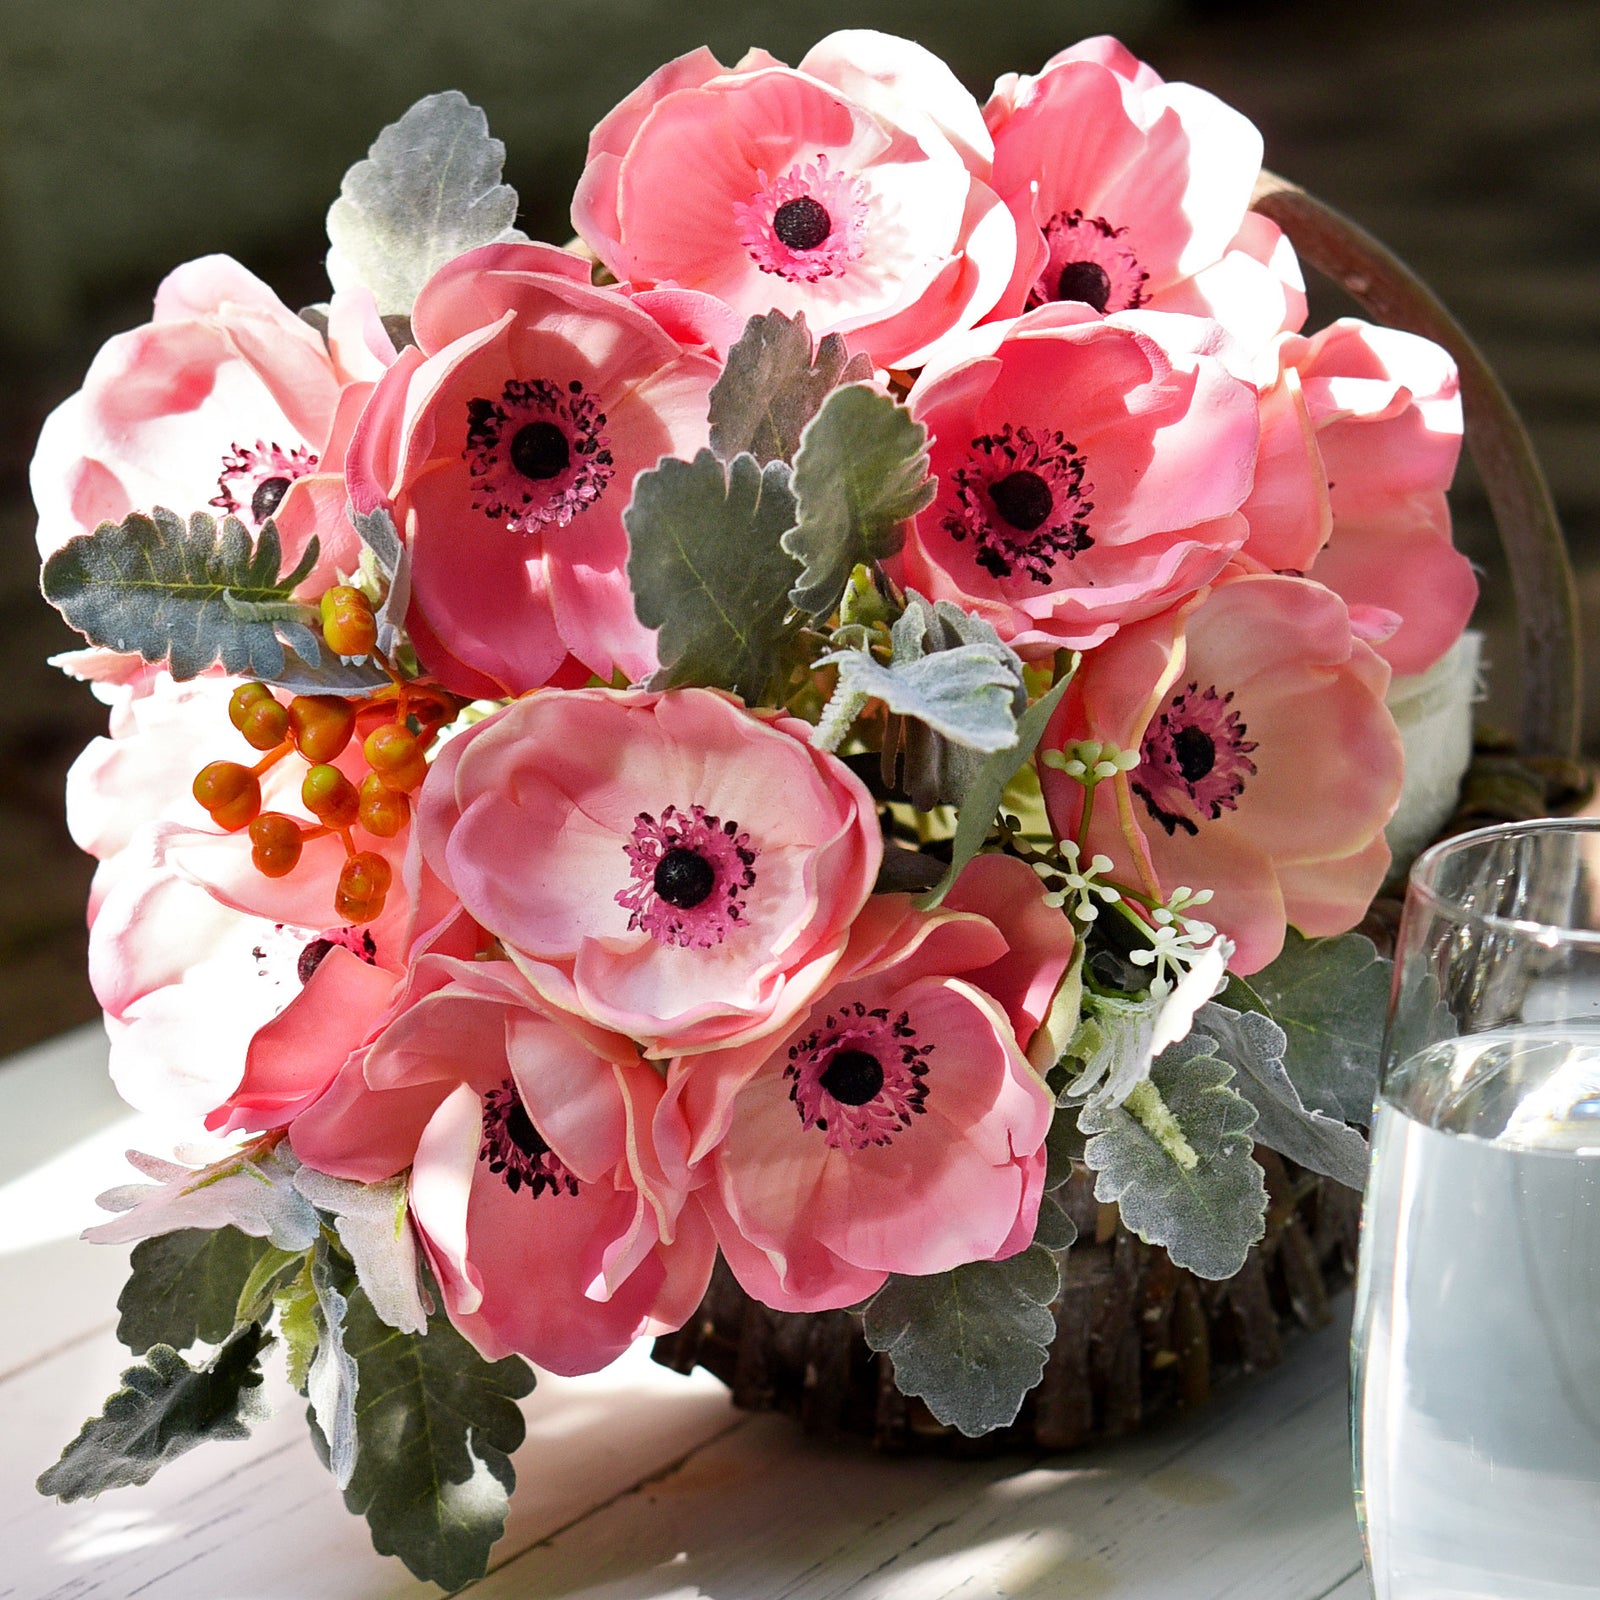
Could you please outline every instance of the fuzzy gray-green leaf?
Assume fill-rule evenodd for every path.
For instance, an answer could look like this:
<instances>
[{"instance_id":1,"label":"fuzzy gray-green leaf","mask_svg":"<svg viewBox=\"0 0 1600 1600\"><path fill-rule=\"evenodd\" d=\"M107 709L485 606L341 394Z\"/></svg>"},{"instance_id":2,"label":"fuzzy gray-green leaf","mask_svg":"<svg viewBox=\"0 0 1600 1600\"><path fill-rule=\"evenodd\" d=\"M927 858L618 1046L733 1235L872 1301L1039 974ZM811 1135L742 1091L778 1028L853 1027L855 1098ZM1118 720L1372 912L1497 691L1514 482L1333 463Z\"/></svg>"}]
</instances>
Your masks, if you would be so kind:
<instances>
[{"instance_id":1,"label":"fuzzy gray-green leaf","mask_svg":"<svg viewBox=\"0 0 1600 1600\"><path fill-rule=\"evenodd\" d=\"M356 1401L360 1387L357 1365L344 1343L348 1293L356 1278L353 1270L331 1255L321 1240L311 1263L311 1278L315 1299L316 1350L306 1373L306 1389L318 1427L327 1446L329 1469L341 1491L348 1486L357 1460Z\"/></svg>"},{"instance_id":2,"label":"fuzzy gray-green leaf","mask_svg":"<svg viewBox=\"0 0 1600 1600\"><path fill-rule=\"evenodd\" d=\"M258 1323L241 1326L206 1364L193 1368L169 1345L157 1344L148 1351L145 1360L123 1371L120 1388L109 1397L101 1415L86 1422L77 1437L66 1446L59 1461L38 1478L38 1491L66 1502L91 1497L108 1489L145 1484L165 1464L207 1440L243 1440L265 1411L258 1392L262 1379L258 1357L270 1338Z\"/></svg>"},{"instance_id":3,"label":"fuzzy gray-green leaf","mask_svg":"<svg viewBox=\"0 0 1600 1600\"><path fill-rule=\"evenodd\" d=\"M826 618L838 605L855 565L872 565L898 553L904 542L903 524L932 501L937 485L929 473L926 429L889 397L868 385L853 384L834 390L806 428L794 465L794 491L798 501L798 522L783 538L783 548L804 567L790 598L796 608L816 618Z\"/></svg>"},{"instance_id":4,"label":"fuzzy gray-green leaf","mask_svg":"<svg viewBox=\"0 0 1600 1600\"><path fill-rule=\"evenodd\" d=\"M489 134L486 115L456 90L425 96L379 134L366 159L348 169L327 218L329 279L336 290L365 286L373 292L380 314L408 317L419 289L438 267L475 246L525 239L513 225L518 205L515 190L500 181L506 148Z\"/></svg>"},{"instance_id":5,"label":"fuzzy gray-green leaf","mask_svg":"<svg viewBox=\"0 0 1600 1600\"><path fill-rule=\"evenodd\" d=\"M864 1309L864 1334L871 1349L891 1355L896 1385L903 1393L922 1398L937 1419L972 1438L1013 1422L1028 1391L1040 1381L1056 1327L1050 1306L1060 1289L1060 1270L1054 1255L1040 1244L998 1262L974 1262L937 1275L891 1277Z\"/></svg>"},{"instance_id":6,"label":"fuzzy gray-green leaf","mask_svg":"<svg viewBox=\"0 0 1600 1600\"><path fill-rule=\"evenodd\" d=\"M275 526L268 520L254 544L242 523L229 516L219 526L209 514L196 512L186 522L169 510L157 508L149 515L131 513L120 523L103 522L92 534L75 536L46 560L42 576L43 595L93 644L167 665L174 678L187 681L219 662L227 673L274 681L285 667L284 629L295 624L250 608L283 604L315 564L319 549L314 537L293 572L280 574L281 548Z\"/></svg>"},{"instance_id":7,"label":"fuzzy gray-green leaf","mask_svg":"<svg viewBox=\"0 0 1600 1600\"><path fill-rule=\"evenodd\" d=\"M515 1474L509 1457L524 1439L525 1423L515 1401L533 1389L533 1371L518 1357L488 1363L456 1331L442 1312L431 1319L426 1335L403 1335L380 1320L360 1286L349 1284L343 1346L359 1373L355 1405L357 1453L344 1501L351 1511L366 1517L378 1553L398 1556L413 1573L451 1591L485 1573L490 1548L502 1533ZM326 1460L327 1445L313 1421L313 1439Z\"/></svg>"},{"instance_id":8,"label":"fuzzy gray-green leaf","mask_svg":"<svg viewBox=\"0 0 1600 1600\"><path fill-rule=\"evenodd\" d=\"M231 1226L214 1229L183 1229L141 1241L131 1253L131 1274L119 1297L117 1338L137 1356L160 1344L182 1350L199 1341L218 1345L233 1331L241 1293L259 1261L273 1248L267 1239L250 1236Z\"/></svg>"},{"instance_id":9,"label":"fuzzy gray-green leaf","mask_svg":"<svg viewBox=\"0 0 1600 1600\"><path fill-rule=\"evenodd\" d=\"M1174 1262L1210 1280L1230 1277L1241 1268L1252 1245L1264 1236L1266 1197L1262 1170L1251 1157L1256 1110L1230 1086L1233 1070L1213 1055L1213 1040L1189 1036L1159 1056L1149 1078L1196 1162L1187 1168L1128 1106L1092 1099L1079 1111L1079 1126L1089 1137L1083 1159L1097 1173L1095 1195L1101 1202L1117 1202L1124 1223L1147 1242L1163 1245Z\"/></svg>"},{"instance_id":10,"label":"fuzzy gray-green leaf","mask_svg":"<svg viewBox=\"0 0 1600 1600\"><path fill-rule=\"evenodd\" d=\"M779 542L793 522L795 504L786 464L774 461L763 468L749 455L738 456L726 467L706 448L689 463L669 457L638 477L624 519L631 543L628 571L639 621L657 630L661 671L651 680L654 687L708 686L730 689L752 704L759 701L776 671L780 647L787 635L788 592L798 570Z\"/></svg>"},{"instance_id":11,"label":"fuzzy gray-green leaf","mask_svg":"<svg viewBox=\"0 0 1600 1600\"><path fill-rule=\"evenodd\" d=\"M978 854L988 836L1008 783L1031 757L1055 709L1071 681L1070 671L1017 720L1017 742L987 758L971 783L961 804L949 867L938 884L915 902L919 910L931 910L939 905L966 865Z\"/></svg>"},{"instance_id":12,"label":"fuzzy gray-green leaf","mask_svg":"<svg viewBox=\"0 0 1600 1600\"><path fill-rule=\"evenodd\" d=\"M1287 1035L1285 1067L1305 1107L1353 1124L1368 1125L1375 1096L1392 966L1366 937L1352 933L1331 938L1307 939L1290 928L1280 957L1245 980L1233 979L1222 995L1227 1004L1240 1010L1260 1011L1272 1017Z\"/></svg>"},{"instance_id":13,"label":"fuzzy gray-green leaf","mask_svg":"<svg viewBox=\"0 0 1600 1600\"><path fill-rule=\"evenodd\" d=\"M763 465L772 460L791 461L799 447L802 434L830 391L842 384L871 379L871 361L864 354L851 358L841 336L829 333L814 350L803 312L791 317L774 311L750 318L740 338L730 347L723 374L709 394L710 445L725 463L741 453L751 454Z\"/></svg>"},{"instance_id":14,"label":"fuzzy gray-green leaf","mask_svg":"<svg viewBox=\"0 0 1600 1600\"><path fill-rule=\"evenodd\" d=\"M1368 1144L1362 1134L1339 1119L1306 1108L1285 1066L1286 1037L1283 1029L1265 1015L1210 1002L1200 1009L1194 1021L1194 1033L1214 1037L1216 1054L1236 1069L1235 1087L1259 1112L1253 1138L1293 1161L1357 1190L1364 1186L1368 1163Z\"/></svg>"}]
</instances>

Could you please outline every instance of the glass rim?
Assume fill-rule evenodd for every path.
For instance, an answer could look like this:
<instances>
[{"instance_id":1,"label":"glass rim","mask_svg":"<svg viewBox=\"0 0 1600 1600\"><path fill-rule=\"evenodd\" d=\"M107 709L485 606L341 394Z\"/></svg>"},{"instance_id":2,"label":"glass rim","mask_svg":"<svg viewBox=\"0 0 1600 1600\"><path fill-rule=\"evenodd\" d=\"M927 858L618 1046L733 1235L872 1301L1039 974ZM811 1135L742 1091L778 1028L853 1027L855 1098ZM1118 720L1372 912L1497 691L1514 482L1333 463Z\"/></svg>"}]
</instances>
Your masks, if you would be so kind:
<instances>
[{"instance_id":1,"label":"glass rim","mask_svg":"<svg viewBox=\"0 0 1600 1600\"><path fill-rule=\"evenodd\" d=\"M1527 918L1511 917L1461 906L1429 881L1438 866L1450 857L1479 845L1530 836L1564 833L1600 835L1600 817L1543 817L1482 827L1444 839L1428 847L1414 861L1407 875L1407 896L1424 903L1431 911L1463 926L1471 925L1499 932L1516 933L1551 947L1562 944L1600 948L1600 928L1579 928Z\"/></svg>"}]
</instances>

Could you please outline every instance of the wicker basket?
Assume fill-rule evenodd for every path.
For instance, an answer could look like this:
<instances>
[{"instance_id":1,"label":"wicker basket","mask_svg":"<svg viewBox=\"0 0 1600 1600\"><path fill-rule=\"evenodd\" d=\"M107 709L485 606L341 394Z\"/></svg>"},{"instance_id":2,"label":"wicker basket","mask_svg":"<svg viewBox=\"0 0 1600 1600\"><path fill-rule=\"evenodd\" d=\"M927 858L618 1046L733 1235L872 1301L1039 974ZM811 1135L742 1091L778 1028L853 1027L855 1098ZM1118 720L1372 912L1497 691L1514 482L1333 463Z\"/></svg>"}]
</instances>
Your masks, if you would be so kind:
<instances>
[{"instance_id":1,"label":"wicker basket","mask_svg":"<svg viewBox=\"0 0 1600 1600\"><path fill-rule=\"evenodd\" d=\"M863 1436L884 1450L936 1447L959 1454L985 1454L1020 1445L1064 1449L1127 1433L1163 1411L1205 1403L1217 1382L1277 1363L1293 1330L1328 1323L1331 1297L1351 1281L1360 1196L1257 1147L1270 1196L1265 1235L1237 1276L1219 1283L1199 1279L1123 1228L1115 1208L1095 1202L1091 1174L1077 1172L1061 1195L1080 1233L1064 1260L1062 1293L1053 1308L1057 1330L1044 1376L1010 1428L969 1441L896 1390L889 1358L869 1351L858 1318L847 1311L801 1314L775 1312L747 1297L721 1263L696 1314L679 1332L656 1340L655 1360L683 1372L702 1365L728 1385L736 1406L794 1414L812 1432ZM1553 505L1525 432L1498 381L1466 334L1419 280L1377 242L1297 187L1264 173L1254 205L1284 228L1303 260L1335 281L1379 321L1425 335L1450 349L1461 370L1467 441L1487 491L1511 570L1519 621L1522 704L1517 750L1480 747L1449 831L1569 808L1586 790L1585 775L1576 764L1580 676L1573 581ZM1384 950L1391 948L1400 904L1388 897L1375 903L1362 929Z\"/></svg>"}]
</instances>

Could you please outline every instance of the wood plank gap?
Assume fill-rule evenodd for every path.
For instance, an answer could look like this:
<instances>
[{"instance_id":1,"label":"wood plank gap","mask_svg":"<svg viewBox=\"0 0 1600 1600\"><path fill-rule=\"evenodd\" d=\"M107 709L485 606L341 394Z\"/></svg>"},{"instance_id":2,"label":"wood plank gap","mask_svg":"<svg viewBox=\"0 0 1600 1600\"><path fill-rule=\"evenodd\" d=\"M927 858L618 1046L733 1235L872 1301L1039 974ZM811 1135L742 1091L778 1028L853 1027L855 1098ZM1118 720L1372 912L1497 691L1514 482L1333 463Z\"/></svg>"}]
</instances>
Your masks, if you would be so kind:
<instances>
[{"instance_id":1,"label":"wood plank gap","mask_svg":"<svg viewBox=\"0 0 1600 1600\"><path fill-rule=\"evenodd\" d=\"M529 1544L507 1554L504 1558L493 1562L485 1572L485 1579L531 1552L551 1544L560 1537L622 1501L656 1483L662 1482L681 1470L700 1453L750 1425L755 1419L755 1414L738 1415L723 1428L705 1438L673 1460L627 1486Z\"/></svg>"},{"instance_id":2,"label":"wood plank gap","mask_svg":"<svg viewBox=\"0 0 1600 1600\"><path fill-rule=\"evenodd\" d=\"M1349 1584L1363 1575L1364 1566L1358 1565L1330 1587L1317 1596L1311 1597L1311 1600L1330 1600Z\"/></svg>"}]
</instances>

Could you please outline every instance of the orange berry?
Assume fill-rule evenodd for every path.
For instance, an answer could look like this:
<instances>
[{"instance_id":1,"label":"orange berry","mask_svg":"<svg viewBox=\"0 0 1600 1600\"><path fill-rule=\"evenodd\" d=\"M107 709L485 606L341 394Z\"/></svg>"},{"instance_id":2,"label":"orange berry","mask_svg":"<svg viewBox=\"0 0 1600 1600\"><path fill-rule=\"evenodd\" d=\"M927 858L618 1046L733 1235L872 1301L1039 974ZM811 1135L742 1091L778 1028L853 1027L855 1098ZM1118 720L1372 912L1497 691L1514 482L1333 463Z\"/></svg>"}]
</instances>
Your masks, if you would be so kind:
<instances>
[{"instance_id":1,"label":"orange berry","mask_svg":"<svg viewBox=\"0 0 1600 1600\"><path fill-rule=\"evenodd\" d=\"M410 816L410 803L406 795L390 788L378 774L369 772L360 785L358 821L365 830L379 837L391 837L397 834L406 826Z\"/></svg>"},{"instance_id":2,"label":"orange berry","mask_svg":"<svg viewBox=\"0 0 1600 1600\"><path fill-rule=\"evenodd\" d=\"M334 827L347 827L356 821L360 799L355 786L334 766L321 762L308 768L302 786L302 799L308 810L323 822Z\"/></svg>"},{"instance_id":3,"label":"orange berry","mask_svg":"<svg viewBox=\"0 0 1600 1600\"><path fill-rule=\"evenodd\" d=\"M338 655L348 657L369 655L376 643L377 625L371 604L365 595L353 587L337 586L325 592L320 601L323 636L330 649Z\"/></svg>"},{"instance_id":4,"label":"orange berry","mask_svg":"<svg viewBox=\"0 0 1600 1600\"><path fill-rule=\"evenodd\" d=\"M363 753L371 769L390 788L401 792L416 789L426 777L427 765L423 752L414 735L403 724L387 723L381 725L368 734L363 744Z\"/></svg>"},{"instance_id":5,"label":"orange berry","mask_svg":"<svg viewBox=\"0 0 1600 1600\"><path fill-rule=\"evenodd\" d=\"M267 812L260 815L248 825L252 845L252 861L257 870L270 879L281 877L292 871L298 862L302 851L303 839L301 828L291 817L278 813Z\"/></svg>"},{"instance_id":6,"label":"orange berry","mask_svg":"<svg viewBox=\"0 0 1600 1600\"><path fill-rule=\"evenodd\" d=\"M384 858L372 852L360 852L347 859L340 873L334 903L337 914L353 924L369 922L381 914L392 876L390 866Z\"/></svg>"},{"instance_id":7,"label":"orange berry","mask_svg":"<svg viewBox=\"0 0 1600 1600\"><path fill-rule=\"evenodd\" d=\"M320 695L316 696L297 696L289 703L288 714L291 733L297 749L312 763L329 763L345 748L355 727L356 708L350 701L338 696Z\"/></svg>"},{"instance_id":8,"label":"orange berry","mask_svg":"<svg viewBox=\"0 0 1600 1600\"><path fill-rule=\"evenodd\" d=\"M287 710L272 697L249 705L242 719L237 719L236 724L247 741L257 750L266 751L274 750L288 738L290 722Z\"/></svg>"},{"instance_id":9,"label":"orange berry","mask_svg":"<svg viewBox=\"0 0 1600 1600\"><path fill-rule=\"evenodd\" d=\"M210 763L199 772L193 782L192 792L197 802L208 811L216 824L230 832L243 828L259 814L261 801L259 781L249 769L233 762L220 761Z\"/></svg>"},{"instance_id":10,"label":"orange berry","mask_svg":"<svg viewBox=\"0 0 1600 1600\"><path fill-rule=\"evenodd\" d=\"M241 684L231 694L229 704L229 716L235 727L242 729L245 717L251 707L273 698L270 689L264 683L252 681Z\"/></svg>"}]
</instances>

